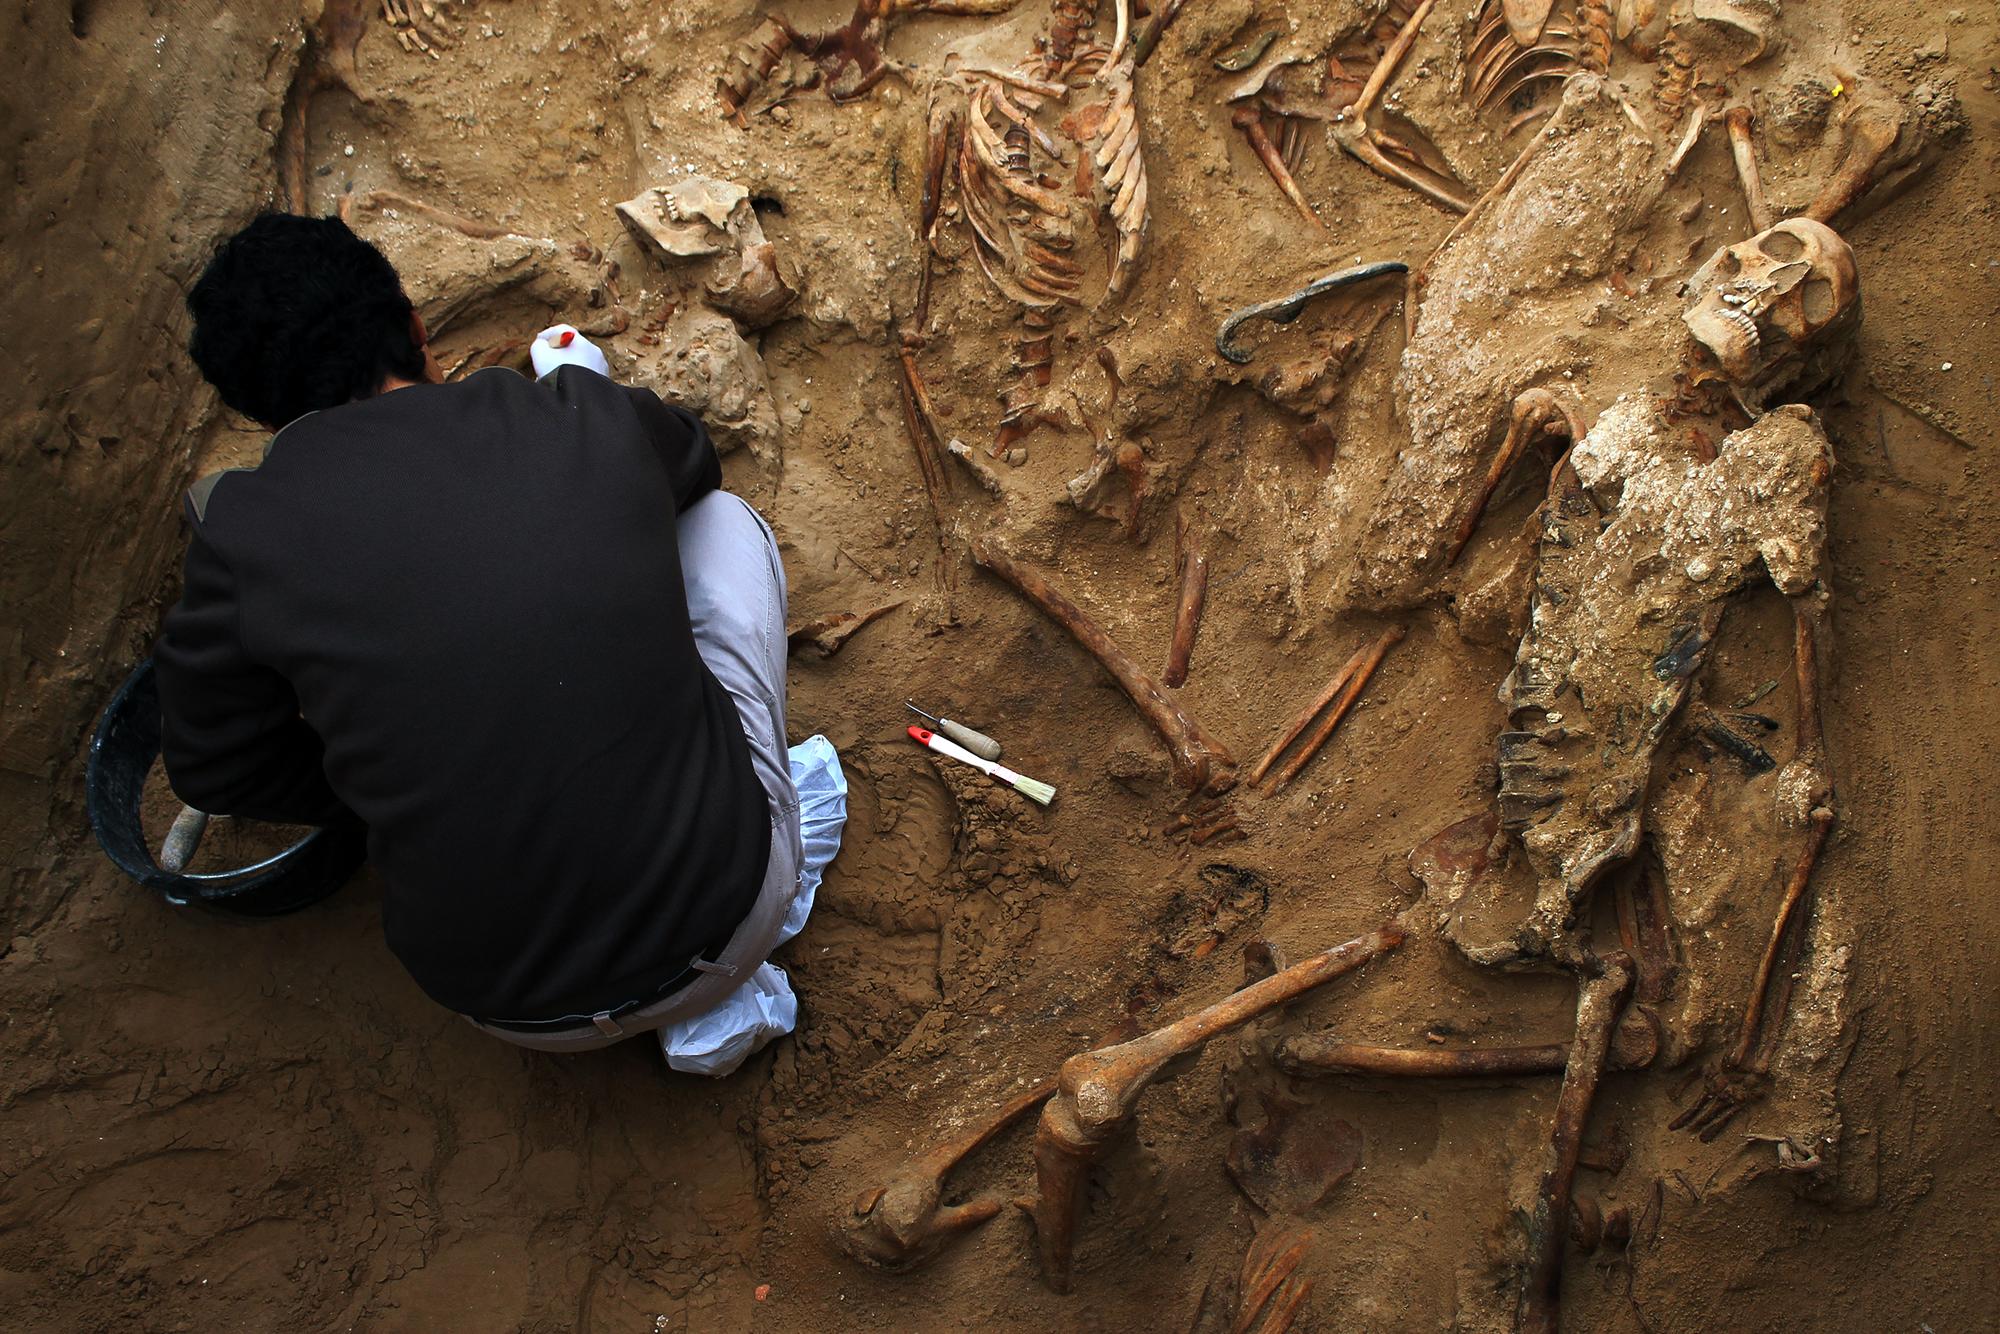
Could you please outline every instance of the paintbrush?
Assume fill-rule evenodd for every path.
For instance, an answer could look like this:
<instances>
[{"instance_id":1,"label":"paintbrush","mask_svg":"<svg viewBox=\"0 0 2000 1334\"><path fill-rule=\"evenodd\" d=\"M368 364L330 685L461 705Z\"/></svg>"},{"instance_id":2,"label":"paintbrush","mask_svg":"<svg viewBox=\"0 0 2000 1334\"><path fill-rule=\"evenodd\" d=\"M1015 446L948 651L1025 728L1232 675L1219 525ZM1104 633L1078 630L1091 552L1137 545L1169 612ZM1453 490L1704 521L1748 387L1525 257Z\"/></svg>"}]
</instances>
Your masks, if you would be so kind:
<instances>
[{"instance_id":1,"label":"paintbrush","mask_svg":"<svg viewBox=\"0 0 2000 1334\"><path fill-rule=\"evenodd\" d=\"M1000 764L983 759L950 740L920 726L912 725L906 730L913 739L933 750L962 762L981 771L1036 803L1047 807L1052 801L1056 791L1053 785L1026 777Z\"/></svg>"}]
</instances>

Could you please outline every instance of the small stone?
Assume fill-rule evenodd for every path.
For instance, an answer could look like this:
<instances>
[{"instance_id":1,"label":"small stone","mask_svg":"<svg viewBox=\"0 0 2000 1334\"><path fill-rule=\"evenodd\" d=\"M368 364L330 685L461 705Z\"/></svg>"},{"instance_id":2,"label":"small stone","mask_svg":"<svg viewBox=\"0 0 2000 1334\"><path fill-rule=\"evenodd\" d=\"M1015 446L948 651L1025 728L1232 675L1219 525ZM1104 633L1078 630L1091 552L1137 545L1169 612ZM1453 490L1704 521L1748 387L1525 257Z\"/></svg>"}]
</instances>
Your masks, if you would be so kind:
<instances>
[{"instance_id":1,"label":"small stone","mask_svg":"<svg viewBox=\"0 0 2000 1334\"><path fill-rule=\"evenodd\" d=\"M1686 568L1686 572L1689 578L1698 583L1706 580L1713 572L1713 563L1705 556L1698 556L1689 562Z\"/></svg>"},{"instance_id":2,"label":"small stone","mask_svg":"<svg viewBox=\"0 0 2000 1334\"><path fill-rule=\"evenodd\" d=\"M353 157L356 151L354 144L346 144L343 150L344 156Z\"/></svg>"},{"instance_id":3,"label":"small stone","mask_svg":"<svg viewBox=\"0 0 2000 1334\"><path fill-rule=\"evenodd\" d=\"M1948 361L1941 363L1941 371L1948 372L1953 369L1953 363Z\"/></svg>"}]
</instances>

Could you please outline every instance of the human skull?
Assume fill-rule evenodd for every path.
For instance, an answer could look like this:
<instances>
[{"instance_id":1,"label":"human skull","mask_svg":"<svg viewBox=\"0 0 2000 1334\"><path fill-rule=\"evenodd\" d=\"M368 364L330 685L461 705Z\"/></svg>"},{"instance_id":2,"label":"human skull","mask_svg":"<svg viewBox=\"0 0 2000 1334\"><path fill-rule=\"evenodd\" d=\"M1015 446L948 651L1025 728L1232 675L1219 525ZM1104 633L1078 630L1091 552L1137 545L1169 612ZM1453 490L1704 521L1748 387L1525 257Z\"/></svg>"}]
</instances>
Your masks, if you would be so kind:
<instances>
[{"instance_id":1,"label":"human skull","mask_svg":"<svg viewBox=\"0 0 2000 1334\"><path fill-rule=\"evenodd\" d=\"M1781 222L1744 242L1721 249L1691 278L1687 289L1693 299L1681 318L1695 338L1713 355L1744 404L1760 410L1778 390L1790 388L1803 393L1802 373L1824 361L1813 353L1852 329L1860 314L1857 270L1851 247L1828 227L1804 217Z\"/></svg>"}]
</instances>

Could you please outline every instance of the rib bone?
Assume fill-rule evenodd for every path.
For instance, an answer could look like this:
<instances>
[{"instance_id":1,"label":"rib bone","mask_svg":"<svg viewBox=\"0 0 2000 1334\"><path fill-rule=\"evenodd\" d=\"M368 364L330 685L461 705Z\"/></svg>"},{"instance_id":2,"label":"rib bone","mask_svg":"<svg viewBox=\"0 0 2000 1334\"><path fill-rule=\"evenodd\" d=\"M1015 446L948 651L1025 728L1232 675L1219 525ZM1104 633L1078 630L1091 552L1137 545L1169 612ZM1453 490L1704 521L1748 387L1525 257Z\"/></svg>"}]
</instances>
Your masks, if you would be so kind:
<instances>
[{"instance_id":1,"label":"rib bone","mask_svg":"<svg viewBox=\"0 0 2000 1334\"><path fill-rule=\"evenodd\" d=\"M1274 794L1288 784L1310 761L1330 738L1362 694L1386 653L1405 636L1405 628L1397 624L1386 630L1371 644L1358 651L1310 710L1301 714L1278 744L1259 763L1253 781L1259 778L1316 712L1323 701L1332 698L1332 707L1317 729L1308 737L1290 762L1268 785L1267 794Z\"/></svg>"},{"instance_id":2,"label":"rib bone","mask_svg":"<svg viewBox=\"0 0 2000 1334\"><path fill-rule=\"evenodd\" d=\"M864 1190L854 1199L851 1211L834 1220L833 1240L848 1255L865 1264L892 1272L905 1272L929 1260L954 1239L992 1219L1003 1205L991 1196L948 1207L942 1204L944 1178L955 1166L1048 1099L1057 1088L1052 1079L1004 1104L987 1122L902 1164L880 1185Z\"/></svg>"},{"instance_id":3,"label":"rib bone","mask_svg":"<svg viewBox=\"0 0 2000 1334\"><path fill-rule=\"evenodd\" d=\"M1059 1294L1070 1289L1074 1240L1088 1169L1131 1123L1140 1097L1174 1060L1199 1050L1205 1043L1397 948L1406 937L1401 925L1391 922L1251 985L1167 1027L1118 1045L1076 1055L1065 1062L1058 1076L1059 1091L1043 1110L1035 1145L1039 1192L1032 1209L1046 1284Z\"/></svg>"},{"instance_id":4,"label":"rib bone","mask_svg":"<svg viewBox=\"0 0 2000 1334\"><path fill-rule=\"evenodd\" d=\"M1208 558L1198 535L1189 530L1183 521L1177 529L1181 547L1179 598L1175 625L1162 678L1163 685L1177 688L1185 683L1203 612L1208 584Z\"/></svg>"},{"instance_id":5,"label":"rib bone","mask_svg":"<svg viewBox=\"0 0 2000 1334\"><path fill-rule=\"evenodd\" d=\"M1175 783L1185 790L1218 794L1234 786L1234 759L1223 745L1213 739L1093 620L1052 584L1044 571L1014 558L983 537L970 544L975 562L1004 579L1061 626L1100 663L1168 746Z\"/></svg>"}]
</instances>

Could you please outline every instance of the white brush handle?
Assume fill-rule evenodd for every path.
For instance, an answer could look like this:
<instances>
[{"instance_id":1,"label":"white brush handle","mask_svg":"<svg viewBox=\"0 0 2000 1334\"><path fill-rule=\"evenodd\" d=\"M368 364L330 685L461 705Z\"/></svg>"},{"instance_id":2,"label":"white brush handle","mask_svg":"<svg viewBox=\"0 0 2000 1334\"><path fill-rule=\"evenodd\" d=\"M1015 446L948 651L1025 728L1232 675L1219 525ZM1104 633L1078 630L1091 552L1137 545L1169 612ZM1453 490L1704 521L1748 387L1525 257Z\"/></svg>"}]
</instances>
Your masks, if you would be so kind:
<instances>
[{"instance_id":1,"label":"white brush handle","mask_svg":"<svg viewBox=\"0 0 2000 1334\"><path fill-rule=\"evenodd\" d=\"M1047 806L1054 798L1055 790L1052 786L1026 777L996 762L987 760L946 738L924 728L912 726L907 729L910 736L929 748L972 767L1006 785L1037 804Z\"/></svg>"},{"instance_id":2,"label":"white brush handle","mask_svg":"<svg viewBox=\"0 0 2000 1334\"><path fill-rule=\"evenodd\" d=\"M980 757L940 734L933 732L929 744L930 748L959 760L1005 783L1012 784L1022 780L1023 776L1001 764Z\"/></svg>"}]
</instances>

